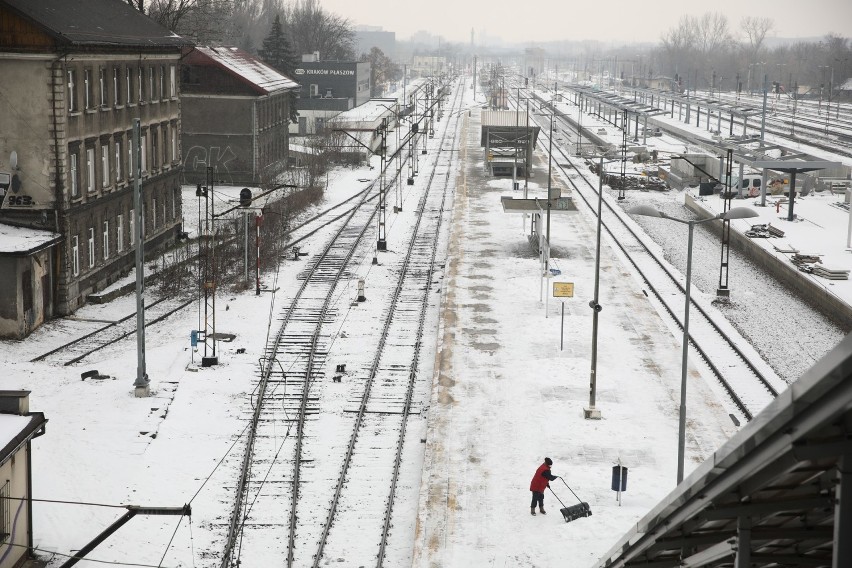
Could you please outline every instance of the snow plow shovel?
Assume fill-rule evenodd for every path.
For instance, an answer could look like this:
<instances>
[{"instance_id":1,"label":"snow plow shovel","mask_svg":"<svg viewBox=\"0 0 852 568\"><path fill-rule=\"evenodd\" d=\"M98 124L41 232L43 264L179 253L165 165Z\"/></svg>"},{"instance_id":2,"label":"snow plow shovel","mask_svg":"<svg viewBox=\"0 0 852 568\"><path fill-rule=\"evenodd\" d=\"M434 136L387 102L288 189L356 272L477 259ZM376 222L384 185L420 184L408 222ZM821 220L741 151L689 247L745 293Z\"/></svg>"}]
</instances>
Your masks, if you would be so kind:
<instances>
[{"instance_id":1,"label":"snow plow shovel","mask_svg":"<svg viewBox=\"0 0 852 568\"><path fill-rule=\"evenodd\" d=\"M579 498L561 477L558 479L562 480L565 485L578 500L579 504L565 507L565 505L554 491L548 485L548 487L562 506L560 510L566 522L570 522L579 518L591 516L592 514L589 504L580 500Z\"/></svg>"}]
</instances>

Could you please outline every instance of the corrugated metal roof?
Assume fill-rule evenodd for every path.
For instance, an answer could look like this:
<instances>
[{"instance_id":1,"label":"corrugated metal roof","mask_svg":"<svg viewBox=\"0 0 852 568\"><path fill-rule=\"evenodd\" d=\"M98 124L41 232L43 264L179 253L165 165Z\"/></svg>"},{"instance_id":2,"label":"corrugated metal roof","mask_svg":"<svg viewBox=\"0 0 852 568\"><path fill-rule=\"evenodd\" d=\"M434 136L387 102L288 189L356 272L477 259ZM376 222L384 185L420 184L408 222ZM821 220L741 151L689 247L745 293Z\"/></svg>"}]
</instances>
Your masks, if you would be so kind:
<instances>
[{"instance_id":1,"label":"corrugated metal roof","mask_svg":"<svg viewBox=\"0 0 852 568\"><path fill-rule=\"evenodd\" d=\"M191 41L175 34L121 0L0 0L0 7L5 7L40 26L61 44L162 48L167 47L178 47L192 45Z\"/></svg>"},{"instance_id":2,"label":"corrugated metal roof","mask_svg":"<svg viewBox=\"0 0 852 568\"><path fill-rule=\"evenodd\" d=\"M488 126L513 126L525 127L528 123L527 112L521 112L501 110L483 110L481 114L481 124L483 127ZM534 122L530 121L529 125L534 127Z\"/></svg>"},{"instance_id":3,"label":"corrugated metal roof","mask_svg":"<svg viewBox=\"0 0 852 568\"><path fill-rule=\"evenodd\" d=\"M265 94L285 90L297 89L299 85L272 67L246 52L236 47L196 47L195 51L205 56L210 60L243 80Z\"/></svg>"}]
</instances>

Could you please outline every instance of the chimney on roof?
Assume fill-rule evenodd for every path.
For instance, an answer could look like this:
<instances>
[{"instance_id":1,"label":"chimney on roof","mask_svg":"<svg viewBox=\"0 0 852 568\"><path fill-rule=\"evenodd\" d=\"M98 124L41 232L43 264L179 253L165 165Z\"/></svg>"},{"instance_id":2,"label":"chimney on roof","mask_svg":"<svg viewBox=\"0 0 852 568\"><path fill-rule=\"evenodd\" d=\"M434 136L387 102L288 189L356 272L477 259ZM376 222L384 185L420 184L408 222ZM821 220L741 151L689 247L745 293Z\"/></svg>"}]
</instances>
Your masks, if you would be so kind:
<instances>
[{"instance_id":1,"label":"chimney on roof","mask_svg":"<svg viewBox=\"0 0 852 568\"><path fill-rule=\"evenodd\" d=\"M0 413L4 414L27 415L29 412L28 397L31 391L25 390L0 390Z\"/></svg>"}]
</instances>

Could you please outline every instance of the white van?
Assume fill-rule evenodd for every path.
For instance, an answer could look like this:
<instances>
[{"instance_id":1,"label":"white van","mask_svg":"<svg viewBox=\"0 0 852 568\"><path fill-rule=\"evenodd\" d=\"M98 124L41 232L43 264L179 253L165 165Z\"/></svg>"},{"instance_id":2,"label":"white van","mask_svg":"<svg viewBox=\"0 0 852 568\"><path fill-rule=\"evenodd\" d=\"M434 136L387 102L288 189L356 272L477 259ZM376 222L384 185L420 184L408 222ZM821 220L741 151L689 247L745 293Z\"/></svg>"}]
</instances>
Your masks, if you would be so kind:
<instances>
[{"instance_id":1,"label":"white van","mask_svg":"<svg viewBox=\"0 0 852 568\"><path fill-rule=\"evenodd\" d=\"M752 197L756 197L760 195L762 180L762 174L744 174L741 181L735 176L732 181L732 186L738 194L740 198Z\"/></svg>"}]
</instances>

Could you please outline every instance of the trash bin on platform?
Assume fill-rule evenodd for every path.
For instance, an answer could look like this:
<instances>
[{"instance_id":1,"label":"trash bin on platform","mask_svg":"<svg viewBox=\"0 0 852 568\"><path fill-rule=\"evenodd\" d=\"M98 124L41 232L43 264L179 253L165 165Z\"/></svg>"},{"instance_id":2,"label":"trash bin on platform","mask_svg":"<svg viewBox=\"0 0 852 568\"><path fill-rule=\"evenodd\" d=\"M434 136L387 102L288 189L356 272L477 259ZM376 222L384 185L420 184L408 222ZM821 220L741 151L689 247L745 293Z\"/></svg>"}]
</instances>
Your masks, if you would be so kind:
<instances>
[{"instance_id":1,"label":"trash bin on platform","mask_svg":"<svg viewBox=\"0 0 852 568\"><path fill-rule=\"evenodd\" d=\"M620 507L621 503L621 493L626 491L628 468L621 465L619 460L619 464L612 467L612 479L611 486L612 490L617 492L617 500Z\"/></svg>"},{"instance_id":2,"label":"trash bin on platform","mask_svg":"<svg viewBox=\"0 0 852 568\"><path fill-rule=\"evenodd\" d=\"M611 487L613 491L626 491L628 468L624 466L617 465L612 467L612 482Z\"/></svg>"}]
</instances>

